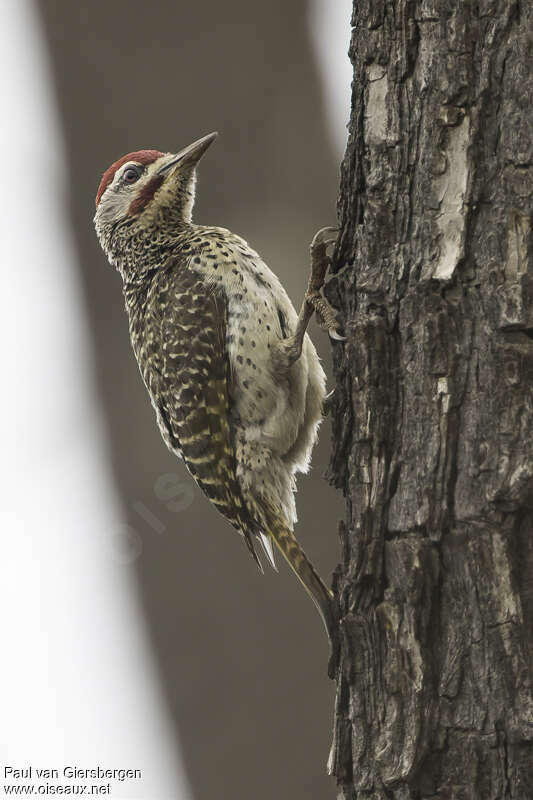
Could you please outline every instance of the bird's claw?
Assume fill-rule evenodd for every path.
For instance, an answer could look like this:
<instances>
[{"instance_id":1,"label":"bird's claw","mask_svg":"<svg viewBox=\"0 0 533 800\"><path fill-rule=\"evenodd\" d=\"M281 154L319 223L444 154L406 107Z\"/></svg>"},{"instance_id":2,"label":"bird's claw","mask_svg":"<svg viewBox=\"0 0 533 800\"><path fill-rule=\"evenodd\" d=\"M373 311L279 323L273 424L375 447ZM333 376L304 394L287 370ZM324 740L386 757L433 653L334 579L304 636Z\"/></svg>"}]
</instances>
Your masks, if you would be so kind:
<instances>
[{"instance_id":1,"label":"bird's claw","mask_svg":"<svg viewBox=\"0 0 533 800\"><path fill-rule=\"evenodd\" d=\"M326 248L330 245L336 242L339 230L337 227L327 226L318 231L315 235L311 243L311 251L315 252L318 248L322 247Z\"/></svg>"},{"instance_id":2,"label":"bird's claw","mask_svg":"<svg viewBox=\"0 0 533 800\"><path fill-rule=\"evenodd\" d=\"M339 231L338 227L328 226L319 230L315 235L310 245L311 257L311 274L305 299L308 304L316 313L319 324L323 329L327 330L330 337L336 341L344 341L345 337L337 331L338 324L335 312L329 303L320 292L324 284L327 268L331 265L331 260L327 253L328 246L336 242Z\"/></svg>"},{"instance_id":3,"label":"bird's claw","mask_svg":"<svg viewBox=\"0 0 533 800\"><path fill-rule=\"evenodd\" d=\"M325 419L331 412L333 407L335 390L333 389L326 395L323 401L322 411L322 415Z\"/></svg>"},{"instance_id":4,"label":"bird's claw","mask_svg":"<svg viewBox=\"0 0 533 800\"><path fill-rule=\"evenodd\" d=\"M331 263L331 259L327 252L329 247L336 243L339 229L331 227L325 227L318 231L313 238L310 247L311 258L312 264L316 264L318 268L322 271L324 275Z\"/></svg>"},{"instance_id":5,"label":"bird's claw","mask_svg":"<svg viewBox=\"0 0 533 800\"><path fill-rule=\"evenodd\" d=\"M325 330L326 330L331 338L336 341L343 341L347 338L337 332L338 323L336 313L327 300L318 292L308 292L306 295L306 300L316 313L318 324Z\"/></svg>"}]
</instances>

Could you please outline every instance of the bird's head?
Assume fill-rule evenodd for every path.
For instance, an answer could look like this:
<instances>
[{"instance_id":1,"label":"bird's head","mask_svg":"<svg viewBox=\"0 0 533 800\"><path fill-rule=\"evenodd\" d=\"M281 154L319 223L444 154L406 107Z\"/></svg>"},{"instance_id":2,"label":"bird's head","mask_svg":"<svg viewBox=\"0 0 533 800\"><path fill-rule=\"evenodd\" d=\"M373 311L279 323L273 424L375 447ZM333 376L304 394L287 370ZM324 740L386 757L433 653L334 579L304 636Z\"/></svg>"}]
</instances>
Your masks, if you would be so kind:
<instances>
[{"instance_id":1,"label":"bird's head","mask_svg":"<svg viewBox=\"0 0 533 800\"><path fill-rule=\"evenodd\" d=\"M126 239L138 237L153 232L155 236L165 229L174 229L181 224L190 222L195 192L195 169L201 157L217 136L216 131L194 142L176 154L147 149L129 153L113 163L103 174L96 197L96 213L94 219L96 231L103 248L111 261L115 263L117 246L123 247Z\"/></svg>"}]
</instances>

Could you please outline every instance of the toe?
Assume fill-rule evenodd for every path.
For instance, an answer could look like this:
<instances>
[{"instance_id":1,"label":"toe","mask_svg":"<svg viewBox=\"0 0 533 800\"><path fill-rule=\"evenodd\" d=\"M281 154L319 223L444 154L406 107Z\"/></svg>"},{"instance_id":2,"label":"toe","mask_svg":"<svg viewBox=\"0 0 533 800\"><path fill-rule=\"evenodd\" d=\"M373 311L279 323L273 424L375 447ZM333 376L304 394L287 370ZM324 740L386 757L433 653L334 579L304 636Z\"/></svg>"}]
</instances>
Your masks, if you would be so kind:
<instances>
[{"instance_id":1,"label":"toe","mask_svg":"<svg viewBox=\"0 0 533 800\"><path fill-rule=\"evenodd\" d=\"M312 241L311 246L312 249L322 245L326 247L330 244L336 242L339 230L337 227L328 226L319 230L315 235Z\"/></svg>"}]
</instances>

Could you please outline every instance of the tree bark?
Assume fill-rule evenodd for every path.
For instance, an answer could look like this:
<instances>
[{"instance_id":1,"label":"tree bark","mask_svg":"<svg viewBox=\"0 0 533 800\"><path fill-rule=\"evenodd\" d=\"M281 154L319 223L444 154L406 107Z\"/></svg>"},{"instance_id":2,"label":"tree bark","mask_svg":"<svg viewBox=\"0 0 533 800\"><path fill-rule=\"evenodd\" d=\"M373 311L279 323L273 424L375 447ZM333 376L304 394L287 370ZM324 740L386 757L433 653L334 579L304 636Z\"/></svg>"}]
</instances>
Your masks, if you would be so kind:
<instances>
[{"instance_id":1,"label":"tree bark","mask_svg":"<svg viewBox=\"0 0 533 800\"><path fill-rule=\"evenodd\" d=\"M341 231L327 294L345 320L346 342L334 346L336 389L332 404L334 447L329 475L346 497L346 520L339 526L343 556L334 580L340 619L334 737L329 767L338 780L340 798L472 798L533 798L533 238L531 233L533 170L533 7L530 2L503 0L355 0L351 49L354 75L350 137L342 171L340 209Z\"/></svg>"}]
</instances>

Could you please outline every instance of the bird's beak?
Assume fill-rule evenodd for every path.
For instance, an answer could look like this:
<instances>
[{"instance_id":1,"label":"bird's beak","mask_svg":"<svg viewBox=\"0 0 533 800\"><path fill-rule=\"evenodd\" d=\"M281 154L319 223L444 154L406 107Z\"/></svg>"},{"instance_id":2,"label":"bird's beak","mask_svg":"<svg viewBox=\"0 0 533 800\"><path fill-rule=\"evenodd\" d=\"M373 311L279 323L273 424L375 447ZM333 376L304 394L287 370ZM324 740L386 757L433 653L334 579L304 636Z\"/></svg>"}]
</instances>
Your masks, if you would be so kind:
<instances>
[{"instance_id":1,"label":"bird's beak","mask_svg":"<svg viewBox=\"0 0 533 800\"><path fill-rule=\"evenodd\" d=\"M166 175L174 167L179 164L181 166L186 165L196 165L218 134L217 132L212 132L189 145L183 149L177 154L171 157L171 159L158 170L159 175Z\"/></svg>"}]
</instances>

